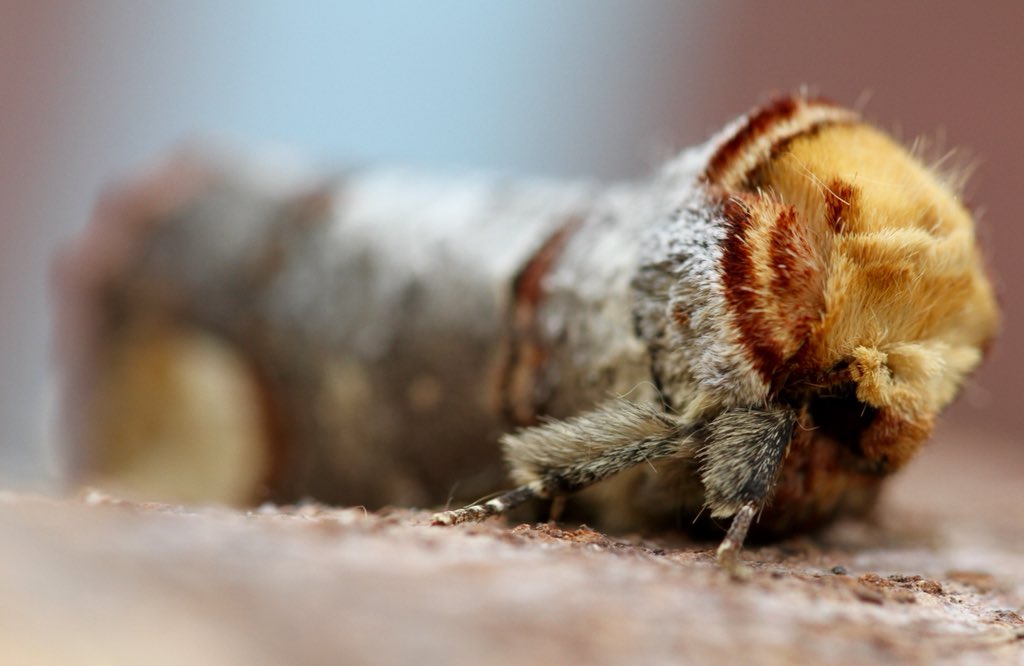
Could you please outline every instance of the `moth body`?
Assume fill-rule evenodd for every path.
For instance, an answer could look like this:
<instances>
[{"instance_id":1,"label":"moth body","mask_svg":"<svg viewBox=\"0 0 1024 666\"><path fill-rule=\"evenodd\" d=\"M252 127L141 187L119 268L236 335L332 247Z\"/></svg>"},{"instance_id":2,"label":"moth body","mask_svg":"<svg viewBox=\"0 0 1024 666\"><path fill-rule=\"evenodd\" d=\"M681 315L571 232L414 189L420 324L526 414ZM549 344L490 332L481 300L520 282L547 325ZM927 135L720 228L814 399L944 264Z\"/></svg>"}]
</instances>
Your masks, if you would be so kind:
<instances>
[{"instance_id":1,"label":"moth body","mask_svg":"<svg viewBox=\"0 0 1024 666\"><path fill-rule=\"evenodd\" d=\"M929 437L936 418L980 359L997 326L997 307L975 241L973 221L953 190L903 148L851 112L822 101L788 97L755 112L701 148L693 149L668 166L648 194L656 206L636 206L645 216L621 252L637 263L627 269L635 337L646 347L653 397L674 420L658 437L676 437L680 444L655 465L650 452L641 452L630 462L640 471L620 481L618 490L595 496L599 515L615 516L621 527L683 521L706 507L712 518L757 514L760 529L777 534L812 528L839 515L869 509L882 479L905 464ZM574 437L552 423L504 438L505 451L517 482L540 484L546 497L581 487L578 472L565 477L546 450ZM536 315L550 349L579 345L571 329L543 325L546 316L559 319L543 304ZM565 257L582 282L591 268ZM638 439L624 425L618 444ZM606 407L592 413L596 422L607 423ZM574 416L579 431L586 431L586 416ZM587 437L577 437L574 446L587 452ZM456 512L438 516L441 522L459 521ZM592 249L583 226L579 244ZM729 537L741 543L745 527ZM573 283L565 277L547 284Z\"/></svg>"},{"instance_id":2,"label":"moth body","mask_svg":"<svg viewBox=\"0 0 1024 666\"><path fill-rule=\"evenodd\" d=\"M504 485L495 472L500 450L516 489L486 502L437 515L446 524L502 513L532 498L569 498L593 523L613 530L688 524L702 511L714 519L736 518L720 553L730 562L750 525L774 535L803 530L870 507L882 480L911 460L996 333L999 314L976 242L973 221L952 187L906 150L850 111L821 100L783 98L737 120L705 144L683 152L647 181L612 186L511 183L500 179L442 181L398 173L358 174L330 183L272 190L228 167L205 166L178 180L176 201L157 204L145 186L102 214L70 265L64 316L89 322L88 336L69 347L69 392L80 475L147 487L152 459L175 460L185 486L200 468L224 501L286 500L307 495L343 503L438 505L456 496L470 499ZM230 455L148 456L146 452L184 438L219 452L224 415L235 415L247 434ZM195 400L213 366L197 359L220 354L242 388ZM112 228L127 238L112 258L89 248ZM177 408L187 409L190 434L178 419L159 426ZM155 358L175 364L176 373L150 373Z\"/></svg>"}]
</instances>

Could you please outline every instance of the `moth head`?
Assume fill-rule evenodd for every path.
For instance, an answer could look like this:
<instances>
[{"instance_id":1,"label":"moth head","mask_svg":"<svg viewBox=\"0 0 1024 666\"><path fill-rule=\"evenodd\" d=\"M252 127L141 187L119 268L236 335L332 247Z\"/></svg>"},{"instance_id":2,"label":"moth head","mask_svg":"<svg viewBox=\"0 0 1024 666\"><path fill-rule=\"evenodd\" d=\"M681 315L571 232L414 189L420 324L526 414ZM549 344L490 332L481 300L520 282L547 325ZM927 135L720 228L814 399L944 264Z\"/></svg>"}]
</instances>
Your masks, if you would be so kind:
<instances>
[{"instance_id":1,"label":"moth head","mask_svg":"<svg viewBox=\"0 0 1024 666\"><path fill-rule=\"evenodd\" d=\"M712 191L718 191L728 232L723 245L721 275L736 340L771 395L795 397L818 403L833 396L861 416L849 420L862 454L891 468L903 464L929 435L936 416L954 398L966 375L977 366L999 323L995 298L976 242L974 221L953 187L886 134L860 121L852 112L821 102L787 98L755 114L716 154L706 175ZM831 418L827 406L818 418Z\"/></svg>"}]
</instances>

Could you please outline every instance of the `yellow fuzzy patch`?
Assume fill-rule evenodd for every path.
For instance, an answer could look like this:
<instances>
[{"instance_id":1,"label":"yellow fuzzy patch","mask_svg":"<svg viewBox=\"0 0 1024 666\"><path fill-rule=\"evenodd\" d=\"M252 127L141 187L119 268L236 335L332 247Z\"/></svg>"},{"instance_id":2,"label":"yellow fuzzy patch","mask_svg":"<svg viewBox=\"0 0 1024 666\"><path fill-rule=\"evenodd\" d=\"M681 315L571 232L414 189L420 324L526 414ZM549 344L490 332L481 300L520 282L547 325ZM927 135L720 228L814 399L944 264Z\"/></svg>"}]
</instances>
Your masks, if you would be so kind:
<instances>
[{"instance_id":1,"label":"yellow fuzzy patch","mask_svg":"<svg viewBox=\"0 0 1024 666\"><path fill-rule=\"evenodd\" d=\"M816 369L824 370L848 363L860 401L908 422L928 423L954 396L965 375L976 366L998 326L997 305L975 242L973 218L943 181L886 135L863 124L836 124L792 139L752 176L752 183L768 198L794 207L825 261L824 308L805 340L804 358Z\"/></svg>"}]
</instances>

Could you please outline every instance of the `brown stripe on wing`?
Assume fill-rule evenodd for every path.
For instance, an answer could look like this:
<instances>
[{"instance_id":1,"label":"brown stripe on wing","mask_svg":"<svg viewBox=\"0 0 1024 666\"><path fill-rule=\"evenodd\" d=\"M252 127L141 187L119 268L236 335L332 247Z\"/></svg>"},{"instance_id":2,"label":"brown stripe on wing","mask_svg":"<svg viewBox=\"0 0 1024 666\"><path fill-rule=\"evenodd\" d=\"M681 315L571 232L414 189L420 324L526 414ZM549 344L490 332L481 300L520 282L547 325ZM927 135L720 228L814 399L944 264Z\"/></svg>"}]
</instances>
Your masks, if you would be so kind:
<instances>
[{"instance_id":1,"label":"brown stripe on wing","mask_svg":"<svg viewBox=\"0 0 1024 666\"><path fill-rule=\"evenodd\" d=\"M535 425L544 408L544 376L549 350L537 326L537 315L544 298L544 281L555 265L572 235L583 222L582 215L573 215L566 219L537 250L513 280L508 339L498 378L498 398L501 410L510 422L520 426Z\"/></svg>"},{"instance_id":2,"label":"brown stripe on wing","mask_svg":"<svg viewBox=\"0 0 1024 666\"><path fill-rule=\"evenodd\" d=\"M783 324L787 330L789 339L795 342L803 340L824 309L825 265L826 259L822 248L811 239L806 225L802 223L793 207L787 206L776 216L771 241L770 263L772 276L770 290Z\"/></svg>"},{"instance_id":3,"label":"brown stripe on wing","mask_svg":"<svg viewBox=\"0 0 1024 666\"><path fill-rule=\"evenodd\" d=\"M852 122L858 118L856 113L838 106L827 100L796 97L782 97L748 116L747 122L719 147L712 156L702 178L706 183L718 186L728 191L750 190L752 174L794 138L830 124Z\"/></svg>"},{"instance_id":4,"label":"brown stripe on wing","mask_svg":"<svg viewBox=\"0 0 1024 666\"><path fill-rule=\"evenodd\" d=\"M797 101L789 96L777 100L750 116L746 124L719 148L712 157L706 170L704 176L708 182L718 184L736 161L744 155L756 139L770 132L781 120L791 118L798 109Z\"/></svg>"},{"instance_id":5,"label":"brown stripe on wing","mask_svg":"<svg viewBox=\"0 0 1024 666\"><path fill-rule=\"evenodd\" d=\"M779 349L773 342L760 314L762 309L758 286L757 271L750 241L751 232L757 223L749 206L738 198L730 198L724 203L722 213L729 229L721 261L722 276L726 298L730 306L733 321L739 335L741 344L748 349L754 366L766 381L770 381L772 375L783 359Z\"/></svg>"},{"instance_id":6,"label":"brown stripe on wing","mask_svg":"<svg viewBox=\"0 0 1024 666\"><path fill-rule=\"evenodd\" d=\"M777 387L788 373L786 364L800 350L816 322L820 319L824 307L825 261L822 248L813 239L793 207L767 198L743 195L723 203L722 214L729 227L721 262L725 294L740 343L744 346L753 365L765 381Z\"/></svg>"},{"instance_id":7,"label":"brown stripe on wing","mask_svg":"<svg viewBox=\"0 0 1024 666\"><path fill-rule=\"evenodd\" d=\"M831 229L837 234L843 234L850 212L854 205L854 201L857 193L853 185L840 179L833 179L828 184L824 193L825 201L825 213L826 221Z\"/></svg>"},{"instance_id":8,"label":"brown stripe on wing","mask_svg":"<svg viewBox=\"0 0 1024 666\"><path fill-rule=\"evenodd\" d=\"M775 390L780 390L791 374L805 375L810 371L801 355L810 351L806 345L813 328L821 319L825 306L826 268L829 238L814 238L793 207L787 206L776 217L771 237L770 258L771 278L767 296L772 305L772 315L765 324L774 330L786 360L785 367L776 367L771 384Z\"/></svg>"}]
</instances>

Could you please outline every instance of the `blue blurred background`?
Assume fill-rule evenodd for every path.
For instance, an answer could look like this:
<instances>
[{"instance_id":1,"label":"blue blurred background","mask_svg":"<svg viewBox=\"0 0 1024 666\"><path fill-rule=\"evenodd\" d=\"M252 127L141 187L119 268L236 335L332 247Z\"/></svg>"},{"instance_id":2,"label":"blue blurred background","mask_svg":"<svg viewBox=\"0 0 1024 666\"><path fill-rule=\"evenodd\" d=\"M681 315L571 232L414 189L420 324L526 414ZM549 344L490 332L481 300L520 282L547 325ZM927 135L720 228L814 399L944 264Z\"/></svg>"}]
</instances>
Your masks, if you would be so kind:
<instances>
[{"instance_id":1,"label":"blue blurred background","mask_svg":"<svg viewBox=\"0 0 1024 666\"><path fill-rule=\"evenodd\" d=\"M325 168L388 162L450 171L483 169L551 177L641 178L676 149L701 140L731 117L775 93L806 85L849 105L872 94L866 115L904 137L944 134L982 159L969 200L984 207L983 232L993 252L1007 310L1007 335L950 420L1015 434L1024 423L1024 411L1016 407L1024 355L1016 350L1024 295L1013 291L1024 275L1016 255L1024 249L1018 179L1024 139L1021 123L1024 4L1005 3L980 9L927 2L845 4L842 12L823 4L735 2L728 3L618 2L613 0L376 2L274 2L258 0L65 0L0 1L0 483L44 488L53 478L51 429L55 378L50 355L49 267L56 249L85 225L98 192L188 140L210 138L247 147L274 144L291 146Z\"/></svg>"}]
</instances>

